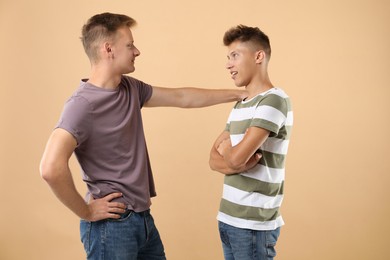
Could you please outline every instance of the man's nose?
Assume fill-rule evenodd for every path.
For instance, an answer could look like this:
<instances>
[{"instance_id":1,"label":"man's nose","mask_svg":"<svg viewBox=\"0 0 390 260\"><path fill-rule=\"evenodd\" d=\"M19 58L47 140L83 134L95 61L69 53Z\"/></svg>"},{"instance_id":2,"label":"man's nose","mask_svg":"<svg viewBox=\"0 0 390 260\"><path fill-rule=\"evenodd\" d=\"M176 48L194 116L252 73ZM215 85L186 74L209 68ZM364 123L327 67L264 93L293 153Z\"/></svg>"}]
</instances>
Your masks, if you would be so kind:
<instances>
[{"instance_id":1,"label":"man's nose","mask_svg":"<svg viewBox=\"0 0 390 260\"><path fill-rule=\"evenodd\" d=\"M135 52L134 52L136 56L139 56L141 54L138 48L135 47Z\"/></svg>"},{"instance_id":2,"label":"man's nose","mask_svg":"<svg viewBox=\"0 0 390 260\"><path fill-rule=\"evenodd\" d=\"M232 66L231 62L229 61L228 60L225 66L226 69L230 69Z\"/></svg>"}]
</instances>

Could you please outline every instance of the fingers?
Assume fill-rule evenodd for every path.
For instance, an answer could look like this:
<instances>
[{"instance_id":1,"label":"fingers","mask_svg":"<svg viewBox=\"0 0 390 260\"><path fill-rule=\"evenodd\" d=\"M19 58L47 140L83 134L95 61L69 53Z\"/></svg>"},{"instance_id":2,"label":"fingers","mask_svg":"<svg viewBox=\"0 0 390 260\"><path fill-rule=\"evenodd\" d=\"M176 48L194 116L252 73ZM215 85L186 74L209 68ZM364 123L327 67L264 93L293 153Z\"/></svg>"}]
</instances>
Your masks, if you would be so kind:
<instances>
[{"instance_id":1,"label":"fingers","mask_svg":"<svg viewBox=\"0 0 390 260\"><path fill-rule=\"evenodd\" d=\"M125 209L126 209L126 205L124 203L116 202L111 202L113 199L118 198L123 196L123 194L118 192L119 193L112 193L104 197L103 199L107 201L108 203L109 201L108 206L110 210L110 212L120 213L124 213Z\"/></svg>"},{"instance_id":2,"label":"fingers","mask_svg":"<svg viewBox=\"0 0 390 260\"><path fill-rule=\"evenodd\" d=\"M108 211L111 213L119 213L121 214L125 212L126 210L126 205L122 203L118 203L118 202L115 203L111 202L113 203L109 203L108 207Z\"/></svg>"},{"instance_id":3,"label":"fingers","mask_svg":"<svg viewBox=\"0 0 390 260\"><path fill-rule=\"evenodd\" d=\"M122 197L123 195L124 194L117 192L119 193L112 193L102 198L103 199L108 202L109 207L116 208L124 209L126 208L125 204L117 202L111 202L113 199Z\"/></svg>"},{"instance_id":4,"label":"fingers","mask_svg":"<svg viewBox=\"0 0 390 260\"><path fill-rule=\"evenodd\" d=\"M116 203L116 204L109 207L107 214L107 218L112 218L116 219L120 218L121 214L125 213L126 212L126 208L125 208L124 204L120 203Z\"/></svg>"},{"instance_id":5,"label":"fingers","mask_svg":"<svg viewBox=\"0 0 390 260\"><path fill-rule=\"evenodd\" d=\"M246 165L245 164L245 169L243 170L248 170L256 166L260 160L262 156L262 154L260 153L255 153L248 161Z\"/></svg>"},{"instance_id":6,"label":"fingers","mask_svg":"<svg viewBox=\"0 0 390 260\"><path fill-rule=\"evenodd\" d=\"M262 155L261 153L255 153L255 157L256 161L259 161L261 159Z\"/></svg>"},{"instance_id":7,"label":"fingers","mask_svg":"<svg viewBox=\"0 0 390 260\"><path fill-rule=\"evenodd\" d=\"M88 205L90 213L90 221L97 221L99 220L111 218L116 219L120 218L120 215L124 213L126 211L127 207L124 203L118 202L112 202L113 199L119 198L123 196L122 193L116 192L118 193L113 193L109 194L102 198L92 200Z\"/></svg>"},{"instance_id":8,"label":"fingers","mask_svg":"<svg viewBox=\"0 0 390 260\"><path fill-rule=\"evenodd\" d=\"M118 192L114 193L109 194L102 198L103 199L107 201L111 201L116 198L122 197L123 195L122 193Z\"/></svg>"}]
</instances>

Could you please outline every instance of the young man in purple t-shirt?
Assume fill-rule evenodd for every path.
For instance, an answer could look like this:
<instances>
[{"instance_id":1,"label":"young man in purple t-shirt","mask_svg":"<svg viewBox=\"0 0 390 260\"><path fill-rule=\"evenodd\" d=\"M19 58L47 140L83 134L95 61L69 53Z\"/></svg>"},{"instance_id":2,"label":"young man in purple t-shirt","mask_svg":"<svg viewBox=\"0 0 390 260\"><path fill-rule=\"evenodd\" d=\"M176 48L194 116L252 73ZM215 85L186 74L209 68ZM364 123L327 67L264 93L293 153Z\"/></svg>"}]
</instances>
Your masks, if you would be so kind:
<instances>
[{"instance_id":1,"label":"young man in purple t-shirt","mask_svg":"<svg viewBox=\"0 0 390 260\"><path fill-rule=\"evenodd\" d=\"M189 108L210 106L220 103L241 100L247 95L242 91L210 90L195 88L164 88L148 85L134 78L123 75L133 72L135 59L141 54L134 44L131 28L135 23L133 19L124 15L104 13L92 16L83 27L81 39L86 53L91 63L91 73L89 78L81 81L79 88L66 103L60 119L49 139L40 164L41 175L61 202L78 216L81 220L80 230L81 236L88 259L165 259L164 247L149 211L151 197L155 196L154 184L143 129L140 108L145 107L154 107L167 106ZM88 194L84 199L75 188L68 162L74 151L83 172L83 178L88 187Z\"/></svg>"}]
</instances>

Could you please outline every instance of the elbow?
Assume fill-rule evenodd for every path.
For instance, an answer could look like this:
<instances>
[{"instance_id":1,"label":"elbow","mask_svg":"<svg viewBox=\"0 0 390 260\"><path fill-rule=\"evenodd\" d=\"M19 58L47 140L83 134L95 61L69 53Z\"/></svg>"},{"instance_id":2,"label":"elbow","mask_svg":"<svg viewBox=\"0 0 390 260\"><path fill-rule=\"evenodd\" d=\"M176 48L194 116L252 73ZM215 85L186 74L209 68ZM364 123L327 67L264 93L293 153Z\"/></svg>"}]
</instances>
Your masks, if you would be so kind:
<instances>
[{"instance_id":1,"label":"elbow","mask_svg":"<svg viewBox=\"0 0 390 260\"><path fill-rule=\"evenodd\" d=\"M217 162L219 161L213 160L213 158L210 158L209 162L209 166L212 171L214 171L225 174L226 172L226 168L227 170L226 166L221 165L221 164Z\"/></svg>"},{"instance_id":2,"label":"elbow","mask_svg":"<svg viewBox=\"0 0 390 260\"><path fill-rule=\"evenodd\" d=\"M55 166L52 164L48 163L44 161L43 160L40 164L40 174L41 178L49 184L53 183L55 180Z\"/></svg>"},{"instance_id":3,"label":"elbow","mask_svg":"<svg viewBox=\"0 0 390 260\"><path fill-rule=\"evenodd\" d=\"M39 169L41 178L47 182L49 182L51 178L52 175L50 170L48 166L48 165L44 164L46 163L41 162Z\"/></svg>"},{"instance_id":4,"label":"elbow","mask_svg":"<svg viewBox=\"0 0 390 260\"><path fill-rule=\"evenodd\" d=\"M197 90L194 88L181 88L176 94L176 98L174 98L178 101L177 107L186 109L193 108L200 108L205 107L210 105L205 101L209 97L203 96L201 98L197 97Z\"/></svg>"},{"instance_id":5,"label":"elbow","mask_svg":"<svg viewBox=\"0 0 390 260\"><path fill-rule=\"evenodd\" d=\"M187 100L183 98L182 98L178 105L179 108L187 109L194 108L199 108L203 107L203 105L196 102L195 101Z\"/></svg>"},{"instance_id":6,"label":"elbow","mask_svg":"<svg viewBox=\"0 0 390 260\"><path fill-rule=\"evenodd\" d=\"M216 171L217 170L212 159L210 157L209 162L209 166L211 170Z\"/></svg>"},{"instance_id":7,"label":"elbow","mask_svg":"<svg viewBox=\"0 0 390 260\"><path fill-rule=\"evenodd\" d=\"M187 96L184 88L180 88L182 89L178 89L177 93L176 91L176 95L175 99L177 103L175 106L179 108L190 108L194 105L191 104L191 101Z\"/></svg>"}]
</instances>

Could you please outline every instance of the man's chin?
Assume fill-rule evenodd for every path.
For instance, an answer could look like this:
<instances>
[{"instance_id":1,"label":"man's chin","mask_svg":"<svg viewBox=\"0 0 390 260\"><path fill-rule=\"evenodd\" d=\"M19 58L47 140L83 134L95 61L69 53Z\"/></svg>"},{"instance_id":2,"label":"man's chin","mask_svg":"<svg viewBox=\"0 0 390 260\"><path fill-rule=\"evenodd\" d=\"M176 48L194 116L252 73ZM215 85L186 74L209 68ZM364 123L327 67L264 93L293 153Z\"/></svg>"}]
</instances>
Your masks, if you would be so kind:
<instances>
[{"instance_id":1,"label":"man's chin","mask_svg":"<svg viewBox=\"0 0 390 260\"><path fill-rule=\"evenodd\" d=\"M123 74L129 74L134 72L135 70L135 68L131 68L133 69L129 69L126 73Z\"/></svg>"}]
</instances>

